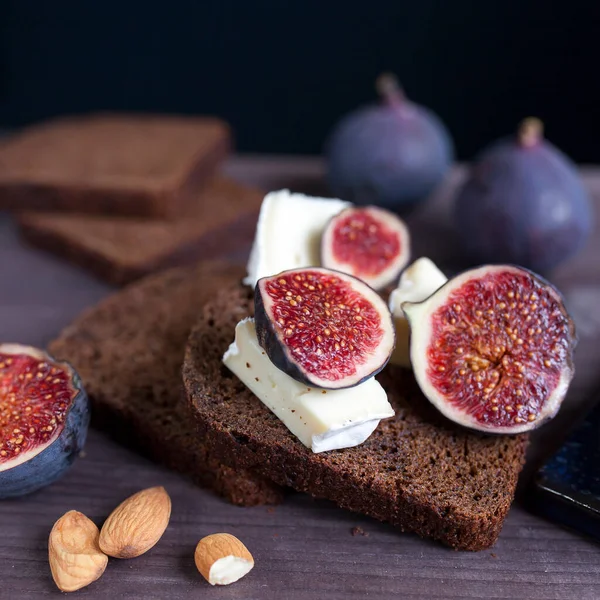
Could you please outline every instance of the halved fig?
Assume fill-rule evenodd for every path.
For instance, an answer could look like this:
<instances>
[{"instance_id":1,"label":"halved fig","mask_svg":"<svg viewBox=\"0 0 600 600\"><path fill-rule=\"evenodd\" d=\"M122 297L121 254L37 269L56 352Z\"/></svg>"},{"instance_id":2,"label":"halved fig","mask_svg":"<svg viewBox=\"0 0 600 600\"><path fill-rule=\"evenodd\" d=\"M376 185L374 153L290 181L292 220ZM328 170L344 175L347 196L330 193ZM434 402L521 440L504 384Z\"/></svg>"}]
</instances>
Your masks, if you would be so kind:
<instances>
[{"instance_id":1,"label":"halved fig","mask_svg":"<svg viewBox=\"0 0 600 600\"><path fill-rule=\"evenodd\" d=\"M576 342L574 325L566 310L561 296L553 286L530 271L513 265L481 266L455 277L422 303L403 303L402 307L408 318L411 329L410 353L414 374L425 396L448 418L464 426L481 431L512 434L534 429L557 413L574 374L573 353Z\"/></svg>"},{"instance_id":2,"label":"halved fig","mask_svg":"<svg viewBox=\"0 0 600 600\"><path fill-rule=\"evenodd\" d=\"M389 211L373 206L351 207L343 210L330 221L323 233L321 248L321 266L350 274L364 281L372 287L378 290L395 281L410 259L410 237L407 227L401 219Z\"/></svg>"},{"instance_id":3,"label":"halved fig","mask_svg":"<svg viewBox=\"0 0 600 600\"><path fill-rule=\"evenodd\" d=\"M349 275L323 268L311 267L286 271L277 275L260 279L255 287L255 320L258 340L275 366L301 383L327 389L337 389L355 386L379 372L386 364L394 347L395 333L389 308L378 294L363 282Z\"/></svg>"},{"instance_id":4,"label":"halved fig","mask_svg":"<svg viewBox=\"0 0 600 600\"><path fill-rule=\"evenodd\" d=\"M41 350L16 344L0 344L0 498L19 496L32 492L51 483L60 477L72 463L83 447L87 433L90 415L88 398L75 371L66 363L58 362Z\"/></svg>"}]
</instances>

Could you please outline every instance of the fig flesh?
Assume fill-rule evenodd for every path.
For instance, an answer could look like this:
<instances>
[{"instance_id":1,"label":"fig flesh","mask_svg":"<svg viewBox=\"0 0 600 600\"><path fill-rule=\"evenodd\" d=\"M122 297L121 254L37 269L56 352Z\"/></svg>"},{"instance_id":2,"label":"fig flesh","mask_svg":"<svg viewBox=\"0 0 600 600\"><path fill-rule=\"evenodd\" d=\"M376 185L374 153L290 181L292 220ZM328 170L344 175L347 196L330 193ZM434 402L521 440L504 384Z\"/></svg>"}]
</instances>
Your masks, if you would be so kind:
<instances>
[{"instance_id":1,"label":"fig flesh","mask_svg":"<svg viewBox=\"0 0 600 600\"><path fill-rule=\"evenodd\" d=\"M408 229L402 220L394 214L386 210L372 206L347 208L331 219L324 231L321 244L321 263L323 267L348 273L364 281L374 289L379 290L396 280L410 258L410 238Z\"/></svg>"},{"instance_id":2,"label":"fig flesh","mask_svg":"<svg viewBox=\"0 0 600 600\"><path fill-rule=\"evenodd\" d=\"M446 277L429 258L423 257L415 261L405 269L400 278L397 288L390 294L389 305L394 320L396 331L396 346L390 359L390 363L407 368L411 368L410 357L410 328L405 314L402 308L403 302L422 302L441 287L447 281Z\"/></svg>"},{"instance_id":3,"label":"fig flesh","mask_svg":"<svg viewBox=\"0 0 600 600\"><path fill-rule=\"evenodd\" d=\"M457 193L454 209L455 222L466 256L475 262L514 263L541 273L547 272L579 251L588 239L592 229L592 208L588 193L584 187L575 164L559 150L543 138L541 123L536 119L527 119L522 124L516 136L496 142L488 148L477 158L469 176Z\"/></svg>"},{"instance_id":4,"label":"fig flesh","mask_svg":"<svg viewBox=\"0 0 600 600\"><path fill-rule=\"evenodd\" d=\"M516 266L490 265L470 270L452 279L422 303L404 303L402 307L408 318L411 329L410 353L414 374L425 396L448 418L467 427L486 432L512 434L534 429L556 414L566 393L574 373L573 352L576 341L574 325L557 290L534 273Z\"/></svg>"},{"instance_id":5,"label":"fig flesh","mask_svg":"<svg viewBox=\"0 0 600 600\"><path fill-rule=\"evenodd\" d=\"M441 183L453 161L453 143L447 130L438 117L426 108L409 101L405 96L393 75L384 74L377 80L377 88L382 100L380 104L363 107L345 116L335 127L326 144L325 150L328 162L328 180L331 188L336 196L360 205L374 204L399 213L406 212L428 196Z\"/></svg>"},{"instance_id":6,"label":"fig flesh","mask_svg":"<svg viewBox=\"0 0 600 600\"><path fill-rule=\"evenodd\" d=\"M275 366L296 380L307 385L327 389L337 389L354 387L380 371L388 361L394 346L395 336L391 315L385 303L377 293L363 282L347 274L323 268L293 269L259 280L255 289L255 321L258 340Z\"/></svg>"},{"instance_id":7,"label":"fig flesh","mask_svg":"<svg viewBox=\"0 0 600 600\"><path fill-rule=\"evenodd\" d=\"M89 401L78 376L69 364L56 361L42 350L16 344L1 344L0 349L0 499L24 495L50 484L61 476L73 462L85 443L90 416Z\"/></svg>"}]
</instances>

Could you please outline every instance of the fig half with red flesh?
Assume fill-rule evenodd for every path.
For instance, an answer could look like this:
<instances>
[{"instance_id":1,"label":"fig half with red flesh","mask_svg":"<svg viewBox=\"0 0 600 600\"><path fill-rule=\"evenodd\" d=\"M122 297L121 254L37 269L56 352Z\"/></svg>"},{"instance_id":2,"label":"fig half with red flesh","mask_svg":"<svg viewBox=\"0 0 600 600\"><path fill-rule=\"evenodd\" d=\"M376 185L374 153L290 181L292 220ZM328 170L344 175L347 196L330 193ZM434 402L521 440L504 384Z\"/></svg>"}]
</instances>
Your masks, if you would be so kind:
<instances>
[{"instance_id":1,"label":"fig half with red flesh","mask_svg":"<svg viewBox=\"0 0 600 600\"><path fill-rule=\"evenodd\" d=\"M83 447L86 438L90 415L89 402L78 376L69 364L56 361L43 351L27 346L15 344L0 344L0 498L20 496L34 491L51 483L60 477L72 463Z\"/></svg>"},{"instance_id":2,"label":"fig half with red flesh","mask_svg":"<svg viewBox=\"0 0 600 600\"><path fill-rule=\"evenodd\" d=\"M358 279L349 275L323 268L310 267L285 271L277 275L260 279L255 287L255 319L258 340L275 366L298 381L307 385L327 389L337 389L353 387L379 372L388 361L395 344L395 333L391 315L386 304L374 290Z\"/></svg>"},{"instance_id":3,"label":"fig half with red flesh","mask_svg":"<svg viewBox=\"0 0 600 600\"><path fill-rule=\"evenodd\" d=\"M530 271L514 266L499 265L478 267L455 277L422 303L406 303L402 305L411 326L411 361L416 378L425 396L448 418L467 427L487 432L510 434L534 429L557 413L574 374L573 353L576 342L574 325L566 310L561 296L553 286Z\"/></svg>"},{"instance_id":4,"label":"fig half with red flesh","mask_svg":"<svg viewBox=\"0 0 600 600\"><path fill-rule=\"evenodd\" d=\"M378 290L395 281L410 259L410 238L408 229L402 220L394 214L386 210L372 206L347 208L331 219L322 236L321 255L322 266L351 274Z\"/></svg>"}]
</instances>

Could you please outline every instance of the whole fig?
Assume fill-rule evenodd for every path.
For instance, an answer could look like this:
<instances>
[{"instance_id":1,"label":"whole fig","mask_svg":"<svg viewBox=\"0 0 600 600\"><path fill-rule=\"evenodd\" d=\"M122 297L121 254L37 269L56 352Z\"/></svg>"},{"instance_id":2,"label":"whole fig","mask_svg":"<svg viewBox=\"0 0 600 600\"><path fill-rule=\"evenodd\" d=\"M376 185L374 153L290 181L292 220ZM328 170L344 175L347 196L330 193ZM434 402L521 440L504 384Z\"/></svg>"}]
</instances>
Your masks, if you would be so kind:
<instances>
[{"instance_id":1,"label":"whole fig","mask_svg":"<svg viewBox=\"0 0 600 600\"><path fill-rule=\"evenodd\" d=\"M405 97L394 76L385 73L377 81L377 88L382 100L379 104L363 107L342 118L333 131L326 144L329 183L334 195L361 205L374 204L402 214L428 196L444 177L453 160L453 143L447 130L438 117L429 110L410 101Z\"/></svg>"},{"instance_id":2,"label":"whole fig","mask_svg":"<svg viewBox=\"0 0 600 600\"><path fill-rule=\"evenodd\" d=\"M547 272L564 260L579 252L592 231L592 209L588 194L583 185L574 163L558 149L544 139L542 123L538 119L528 118L520 126L516 136L498 141L483 151L476 161L468 178L457 194L454 208L456 224L465 253L475 262L515 263L538 272Z\"/></svg>"}]
</instances>

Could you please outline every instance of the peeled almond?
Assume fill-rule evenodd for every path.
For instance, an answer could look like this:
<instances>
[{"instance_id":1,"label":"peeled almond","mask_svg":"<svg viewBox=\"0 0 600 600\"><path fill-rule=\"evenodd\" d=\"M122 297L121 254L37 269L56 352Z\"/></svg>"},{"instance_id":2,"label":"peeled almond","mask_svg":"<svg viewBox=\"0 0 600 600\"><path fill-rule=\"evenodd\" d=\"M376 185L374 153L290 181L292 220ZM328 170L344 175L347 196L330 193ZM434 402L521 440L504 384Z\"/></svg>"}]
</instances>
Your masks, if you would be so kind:
<instances>
[{"instance_id":1,"label":"peeled almond","mask_svg":"<svg viewBox=\"0 0 600 600\"><path fill-rule=\"evenodd\" d=\"M195 562L199 571L211 585L226 585L236 582L247 574L254 566L254 559L243 543L234 536L226 533L218 533L202 538L195 549Z\"/></svg>"}]
</instances>

